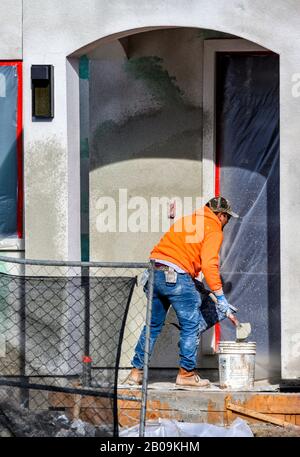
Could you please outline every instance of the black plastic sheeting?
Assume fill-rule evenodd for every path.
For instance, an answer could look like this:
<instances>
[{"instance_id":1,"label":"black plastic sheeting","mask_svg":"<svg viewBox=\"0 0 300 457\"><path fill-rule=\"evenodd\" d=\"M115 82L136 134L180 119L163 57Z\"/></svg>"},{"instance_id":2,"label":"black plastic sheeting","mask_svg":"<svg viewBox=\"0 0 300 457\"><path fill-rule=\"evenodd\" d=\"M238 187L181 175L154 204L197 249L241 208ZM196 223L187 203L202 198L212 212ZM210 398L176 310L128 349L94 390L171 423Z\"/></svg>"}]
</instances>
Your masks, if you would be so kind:
<instances>
[{"instance_id":1,"label":"black plastic sheeting","mask_svg":"<svg viewBox=\"0 0 300 457\"><path fill-rule=\"evenodd\" d=\"M256 378L273 377L280 376L280 225L279 202L279 57L274 54L251 54L219 54L217 61L218 68L217 107L217 157L220 167L220 193L230 200L234 210L241 216L243 220L231 220L224 230L224 241L221 252L221 272L225 290L231 303L239 309L237 316L241 322L251 322L252 332L249 340L257 342L256 371ZM231 323L227 320L222 322L221 333L221 340L235 340L235 330Z\"/></svg>"},{"instance_id":2,"label":"black plastic sheeting","mask_svg":"<svg viewBox=\"0 0 300 457\"><path fill-rule=\"evenodd\" d=\"M195 280L195 285L197 290L201 296L201 300L200 311L202 315L204 322L202 325L201 332L205 331L212 327L226 318L225 313L221 312L216 305L216 304L209 295L211 290L206 289L201 281Z\"/></svg>"},{"instance_id":3,"label":"black plastic sheeting","mask_svg":"<svg viewBox=\"0 0 300 457\"><path fill-rule=\"evenodd\" d=\"M226 319L225 313L221 312L218 308L216 304L210 296L211 291L205 288L204 283L200 282L202 281L195 280L195 286L197 290L201 296L201 300L200 311L202 315L203 319L200 326L200 332L202 333L204 332L218 323ZM179 323L175 322L170 322L170 324L174 326L179 330L181 329Z\"/></svg>"},{"instance_id":4,"label":"black plastic sheeting","mask_svg":"<svg viewBox=\"0 0 300 457\"><path fill-rule=\"evenodd\" d=\"M15 66L0 66L0 237L5 237L16 236L17 228L17 140L16 136L17 110L17 99L18 83L17 70Z\"/></svg>"}]
</instances>

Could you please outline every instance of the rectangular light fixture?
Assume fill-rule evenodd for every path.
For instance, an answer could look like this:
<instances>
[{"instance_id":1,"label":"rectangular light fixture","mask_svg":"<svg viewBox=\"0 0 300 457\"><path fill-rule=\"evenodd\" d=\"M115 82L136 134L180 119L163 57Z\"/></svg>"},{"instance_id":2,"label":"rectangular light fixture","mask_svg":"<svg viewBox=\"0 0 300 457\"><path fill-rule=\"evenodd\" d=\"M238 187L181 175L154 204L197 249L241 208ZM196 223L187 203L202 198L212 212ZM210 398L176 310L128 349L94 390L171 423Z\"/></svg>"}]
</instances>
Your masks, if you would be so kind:
<instances>
[{"instance_id":1,"label":"rectangular light fixture","mask_svg":"<svg viewBox=\"0 0 300 457\"><path fill-rule=\"evenodd\" d=\"M31 68L32 97L32 117L35 119L52 119L54 116L54 69L53 65L32 65Z\"/></svg>"}]
</instances>

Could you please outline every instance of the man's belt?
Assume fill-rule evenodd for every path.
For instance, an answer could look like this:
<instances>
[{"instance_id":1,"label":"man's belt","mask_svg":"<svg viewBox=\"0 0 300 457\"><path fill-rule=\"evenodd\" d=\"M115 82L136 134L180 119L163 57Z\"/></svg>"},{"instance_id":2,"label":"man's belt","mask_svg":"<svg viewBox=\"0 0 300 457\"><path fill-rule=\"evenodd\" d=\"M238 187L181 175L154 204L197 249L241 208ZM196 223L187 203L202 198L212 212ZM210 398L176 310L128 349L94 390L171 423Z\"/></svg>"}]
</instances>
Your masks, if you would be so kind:
<instances>
[{"instance_id":1,"label":"man's belt","mask_svg":"<svg viewBox=\"0 0 300 457\"><path fill-rule=\"evenodd\" d=\"M155 262L154 267L156 270L169 271L169 269L172 268L167 265L163 264L162 264L158 262Z\"/></svg>"},{"instance_id":2,"label":"man's belt","mask_svg":"<svg viewBox=\"0 0 300 457\"><path fill-rule=\"evenodd\" d=\"M155 262L154 267L154 269L159 270L165 271L169 271L169 269L173 269L173 267L163 264L159 263L160 262ZM177 272L177 274L186 274L185 272L181 273Z\"/></svg>"}]
</instances>

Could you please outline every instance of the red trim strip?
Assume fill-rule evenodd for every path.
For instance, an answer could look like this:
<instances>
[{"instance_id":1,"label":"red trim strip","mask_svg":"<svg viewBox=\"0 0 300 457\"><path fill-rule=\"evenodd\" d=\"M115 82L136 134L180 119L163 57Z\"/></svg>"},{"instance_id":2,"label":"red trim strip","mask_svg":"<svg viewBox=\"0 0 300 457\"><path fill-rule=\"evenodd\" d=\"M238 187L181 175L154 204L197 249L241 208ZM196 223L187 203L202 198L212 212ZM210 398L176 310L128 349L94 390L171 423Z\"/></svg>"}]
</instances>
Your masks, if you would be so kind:
<instances>
[{"instance_id":1,"label":"red trim strip","mask_svg":"<svg viewBox=\"0 0 300 457\"><path fill-rule=\"evenodd\" d=\"M0 64L0 66L15 66L19 64L20 63L22 62L20 61L2 61L1 59Z\"/></svg>"},{"instance_id":2,"label":"red trim strip","mask_svg":"<svg viewBox=\"0 0 300 457\"><path fill-rule=\"evenodd\" d=\"M16 66L18 80L17 101L16 137L17 145L17 234L18 238L23 238L23 201L24 197L23 190L23 140L22 136L23 128L23 106L22 101L23 89L22 66L22 61L1 61L0 66Z\"/></svg>"},{"instance_id":3,"label":"red trim strip","mask_svg":"<svg viewBox=\"0 0 300 457\"><path fill-rule=\"evenodd\" d=\"M17 110L17 170L18 178L17 201L17 235L20 240L23 236L23 201L24 197L23 188L23 102L22 104L23 86L22 63L18 61L17 65L18 83Z\"/></svg>"},{"instance_id":4,"label":"red trim strip","mask_svg":"<svg viewBox=\"0 0 300 457\"><path fill-rule=\"evenodd\" d=\"M220 196L220 152L218 147L216 148L215 165L215 196ZM215 332L215 342L214 351L217 352L218 350L219 343L221 338L221 327L219 323L217 323L214 328Z\"/></svg>"},{"instance_id":5,"label":"red trim strip","mask_svg":"<svg viewBox=\"0 0 300 457\"><path fill-rule=\"evenodd\" d=\"M216 323L218 324L215 324L215 342L214 351L217 352L218 352L218 349L221 337L221 328L220 323Z\"/></svg>"},{"instance_id":6,"label":"red trim strip","mask_svg":"<svg viewBox=\"0 0 300 457\"><path fill-rule=\"evenodd\" d=\"M219 142L216 143L215 165L215 196L220 196L220 183L221 167L220 163L221 157L221 152L219 146ZM218 350L219 343L221 338L221 326L218 322L215 326L215 344L214 351L217 352Z\"/></svg>"}]
</instances>

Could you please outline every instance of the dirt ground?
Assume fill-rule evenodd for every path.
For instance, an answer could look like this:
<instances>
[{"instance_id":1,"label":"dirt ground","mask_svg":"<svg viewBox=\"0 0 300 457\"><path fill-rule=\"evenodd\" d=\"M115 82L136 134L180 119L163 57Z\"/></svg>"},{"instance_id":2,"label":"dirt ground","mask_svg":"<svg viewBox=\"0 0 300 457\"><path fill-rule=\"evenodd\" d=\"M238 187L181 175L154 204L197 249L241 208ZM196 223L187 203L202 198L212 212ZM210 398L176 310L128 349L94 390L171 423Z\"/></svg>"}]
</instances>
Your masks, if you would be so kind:
<instances>
[{"instance_id":1,"label":"dirt ground","mask_svg":"<svg viewBox=\"0 0 300 457\"><path fill-rule=\"evenodd\" d=\"M249 425L255 437L300 437L300 427L296 428L283 427L270 424L250 424L249 422L248 426Z\"/></svg>"}]
</instances>

